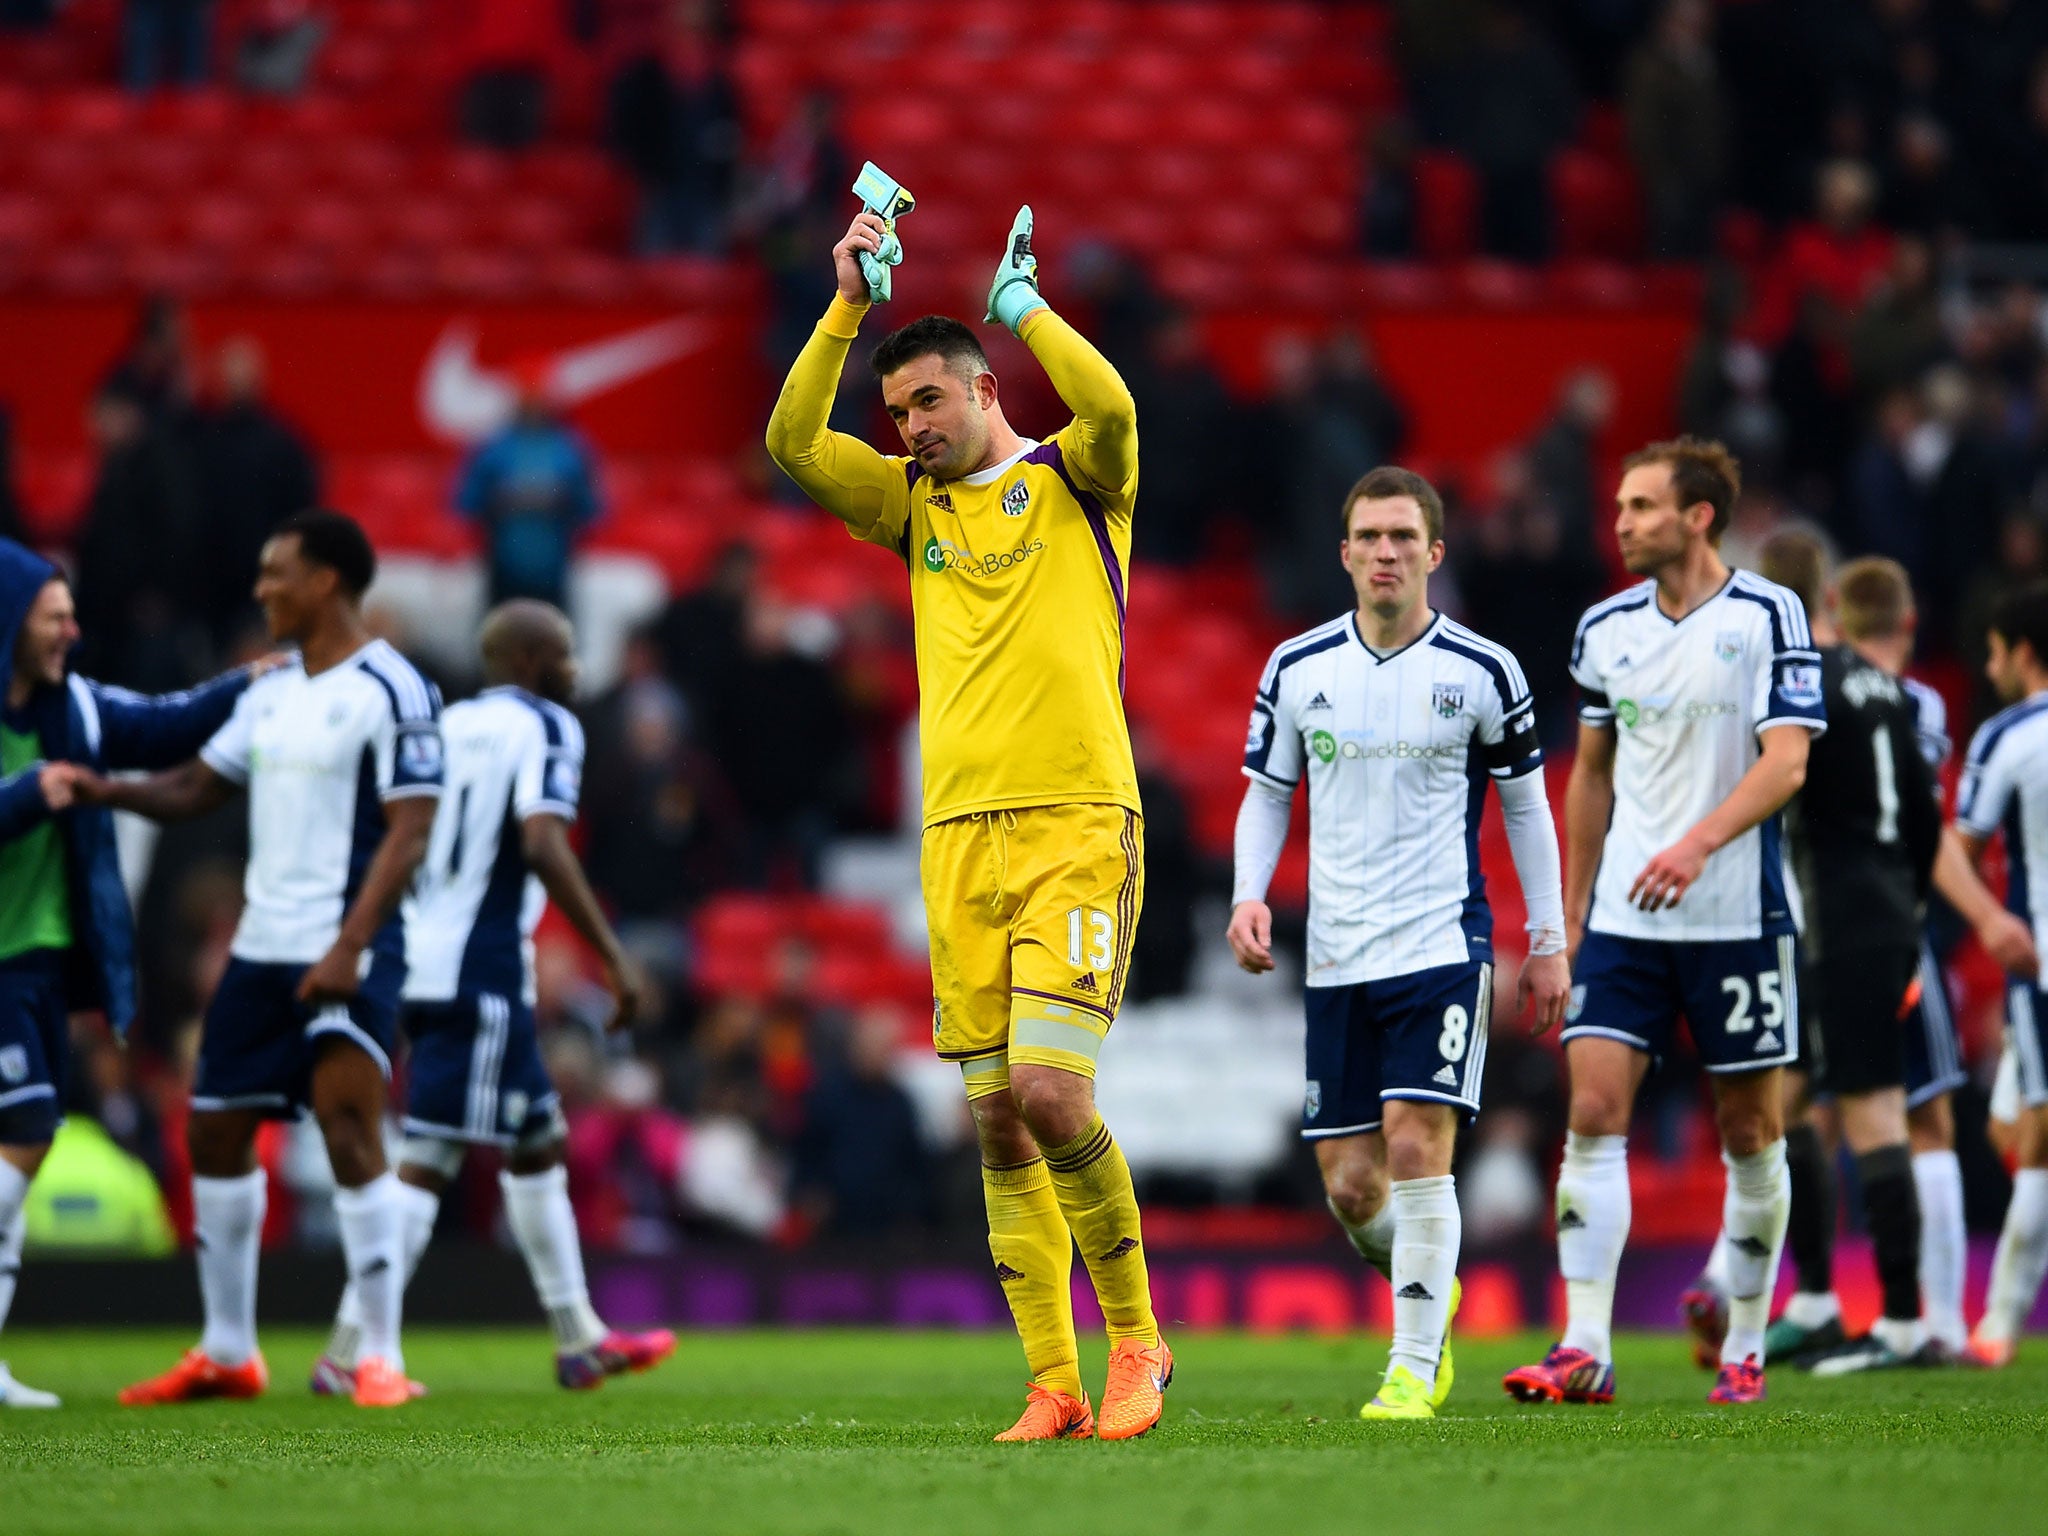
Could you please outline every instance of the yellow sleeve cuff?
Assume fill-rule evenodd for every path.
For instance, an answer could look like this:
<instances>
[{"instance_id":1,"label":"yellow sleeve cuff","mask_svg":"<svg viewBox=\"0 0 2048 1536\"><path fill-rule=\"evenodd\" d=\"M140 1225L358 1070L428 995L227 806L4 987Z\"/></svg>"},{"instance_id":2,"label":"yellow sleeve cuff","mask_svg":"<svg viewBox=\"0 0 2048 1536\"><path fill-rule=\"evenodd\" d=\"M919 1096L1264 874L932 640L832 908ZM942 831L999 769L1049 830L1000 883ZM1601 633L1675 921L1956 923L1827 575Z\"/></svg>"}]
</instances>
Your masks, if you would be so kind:
<instances>
[{"instance_id":1,"label":"yellow sleeve cuff","mask_svg":"<svg viewBox=\"0 0 2048 1536\"><path fill-rule=\"evenodd\" d=\"M870 307L867 303L849 303L840 295L835 293L825 315L818 324L828 336L850 341L856 338L861 321Z\"/></svg>"}]
</instances>

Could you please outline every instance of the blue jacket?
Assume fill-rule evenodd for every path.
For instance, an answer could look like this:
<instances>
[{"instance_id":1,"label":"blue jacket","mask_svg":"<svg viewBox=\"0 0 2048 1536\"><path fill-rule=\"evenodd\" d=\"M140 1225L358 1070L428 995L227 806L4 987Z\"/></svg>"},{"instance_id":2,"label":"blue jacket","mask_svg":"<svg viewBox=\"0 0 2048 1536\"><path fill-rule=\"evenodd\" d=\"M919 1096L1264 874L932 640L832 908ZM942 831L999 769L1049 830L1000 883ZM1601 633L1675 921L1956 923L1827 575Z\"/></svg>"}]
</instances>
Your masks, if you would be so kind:
<instances>
[{"instance_id":1,"label":"blue jacket","mask_svg":"<svg viewBox=\"0 0 2048 1536\"><path fill-rule=\"evenodd\" d=\"M185 693L146 697L69 674L62 686L37 686L22 711L8 713L16 728L34 728L50 761L72 761L100 771L167 768L187 759L227 720L250 678L239 670ZM78 807L57 815L65 837L73 943L67 966L68 1005L74 1009L102 1009L115 1030L126 1031L136 1009L133 916L120 873L111 812L101 807ZM52 564L12 541L0 539L0 688L12 677L15 642L25 617L42 587L59 572ZM21 837L52 816L41 793L36 765L0 780L0 841Z\"/></svg>"}]
</instances>

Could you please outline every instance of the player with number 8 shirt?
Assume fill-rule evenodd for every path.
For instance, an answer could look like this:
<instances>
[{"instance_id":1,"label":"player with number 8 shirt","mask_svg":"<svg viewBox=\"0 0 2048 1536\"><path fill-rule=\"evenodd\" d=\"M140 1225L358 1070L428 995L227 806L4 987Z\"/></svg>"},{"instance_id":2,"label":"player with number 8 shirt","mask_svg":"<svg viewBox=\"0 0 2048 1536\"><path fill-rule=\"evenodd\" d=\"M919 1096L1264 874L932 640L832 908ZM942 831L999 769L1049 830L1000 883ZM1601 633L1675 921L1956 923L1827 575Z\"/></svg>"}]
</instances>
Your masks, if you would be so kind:
<instances>
[{"instance_id":1,"label":"player with number 8 shirt","mask_svg":"<svg viewBox=\"0 0 2048 1536\"><path fill-rule=\"evenodd\" d=\"M1617 535L1625 567L1645 580L1588 610L1578 625L1570 667L1582 693L1579 747L1566 792L1567 907L1577 984L1564 1037L1570 1083L1568 1138L1556 1196L1559 1254L1569 1302L1567 1333L1542 1361L1507 1374L1504 1389L1524 1401L1607 1402L1614 1396L1612 1321L1615 1281L1631 1218L1626 1136L1637 1089L1682 1014L1712 1084L1730 1186L1723 1217L1730 1244L1730 1322L1712 1402L1743 1403L1763 1398L1764 1330L1789 1208L1781 1098L1783 1070L1799 1047L1794 918L1778 814L1803 783L1810 740L1825 728L1820 665L1799 599L1781 587L1726 566L1717 549L1740 489L1739 465L1720 443L1684 438L1651 445L1628 458L1617 496Z\"/></svg>"},{"instance_id":2,"label":"player with number 8 shirt","mask_svg":"<svg viewBox=\"0 0 2048 1536\"><path fill-rule=\"evenodd\" d=\"M1240 966L1255 974L1273 969L1267 889L1285 842L1294 790L1306 777L1310 804L1310 900L1306 989L1308 1083L1301 1133L1314 1147L1332 1212L1357 1249L1394 1287L1392 1354L1383 1383L1360 1415L1369 1420L1432 1418L1453 1385L1447 1331L1456 1306L1461 1223L1451 1166L1458 1125L1478 1112L1493 994L1492 926L1477 843L1487 783L1496 787L1529 917L1530 957L1520 970L1517 1005L1534 1002L1539 1033L1561 1019L1569 989L1557 848L1526 677L1513 655L1430 608L1427 582L1444 557L1442 503L1430 483L1408 470L1383 466L1366 474L1345 498L1340 556L1359 596L1356 610L1280 645L1266 667L1254 705L1244 767L1249 783L1237 824L1234 905L1227 936Z\"/></svg>"}]
</instances>

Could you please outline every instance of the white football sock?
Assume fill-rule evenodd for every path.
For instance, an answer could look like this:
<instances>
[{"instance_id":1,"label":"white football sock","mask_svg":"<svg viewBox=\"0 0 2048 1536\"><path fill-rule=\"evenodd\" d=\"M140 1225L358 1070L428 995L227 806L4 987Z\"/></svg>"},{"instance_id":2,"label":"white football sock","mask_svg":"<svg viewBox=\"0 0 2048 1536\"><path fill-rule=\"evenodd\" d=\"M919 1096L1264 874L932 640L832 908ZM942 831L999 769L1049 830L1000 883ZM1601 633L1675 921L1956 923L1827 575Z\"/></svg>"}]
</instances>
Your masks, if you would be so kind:
<instances>
[{"instance_id":1,"label":"white football sock","mask_svg":"<svg viewBox=\"0 0 2048 1536\"><path fill-rule=\"evenodd\" d=\"M1727 1234L1719 1232L1702 1271L1702 1277L1726 1294L1729 1287L1729 1260Z\"/></svg>"},{"instance_id":2,"label":"white football sock","mask_svg":"<svg viewBox=\"0 0 2048 1536\"><path fill-rule=\"evenodd\" d=\"M16 1289L26 1225L24 1209L30 1179L11 1163L0 1158L0 1329L4 1327Z\"/></svg>"},{"instance_id":3,"label":"white football sock","mask_svg":"<svg viewBox=\"0 0 2048 1536\"><path fill-rule=\"evenodd\" d=\"M1838 1320L1841 1314L1839 1299L1833 1291L1821 1293L1795 1291L1789 1299L1782 1315L1789 1321L1803 1328L1814 1329L1822 1327L1831 1320Z\"/></svg>"},{"instance_id":4,"label":"white football sock","mask_svg":"<svg viewBox=\"0 0 2048 1536\"><path fill-rule=\"evenodd\" d=\"M1960 1351L1968 1340L1963 1308L1967 1253L1963 1181L1959 1160L1953 1149L1918 1153L1913 1158L1913 1170L1922 1217L1920 1266L1923 1312L1930 1336L1953 1351Z\"/></svg>"},{"instance_id":5,"label":"white football sock","mask_svg":"<svg viewBox=\"0 0 2048 1536\"><path fill-rule=\"evenodd\" d=\"M558 1165L533 1175L499 1174L508 1223L526 1261L538 1297L547 1314L560 1351L588 1349L602 1340L608 1331L590 1304L573 1208L568 1196L566 1168Z\"/></svg>"},{"instance_id":6,"label":"white football sock","mask_svg":"<svg viewBox=\"0 0 2048 1536\"><path fill-rule=\"evenodd\" d=\"M1356 1226L1349 1223L1333 1202L1325 1202L1354 1247L1367 1262L1384 1277L1391 1281L1395 1232L1395 1214L1390 1200L1383 1204L1365 1224Z\"/></svg>"},{"instance_id":7,"label":"white football sock","mask_svg":"<svg viewBox=\"0 0 2048 1536\"><path fill-rule=\"evenodd\" d=\"M1765 1333L1781 1254L1789 1220L1792 1196L1783 1137L1755 1153L1738 1157L1723 1153L1727 1176L1723 1229L1729 1240L1730 1303L1729 1329L1722 1351L1722 1364L1739 1364L1753 1354L1763 1364Z\"/></svg>"},{"instance_id":8,"label":"white football sock","mask_svg":"<svg viewBox=\"0 0 2048 1536\"><path fill-rule=\"evenodd\" d=\"M359 1359L378 1358L395 1369L403 1371L400 1328L405 1277L400 1191L404 1187L394 1173L388 1171L357 1189L337 1188L334 1201L350 1283L356 1293L361 1332Z\"/></svg>"},{"instance_id":9,"label":"white football sock","mask_svg":"<svg viewBox=\"0 0 2048 1536\"><path fill-rule=\"evenodd\" d=\"M2036 1300L2048 1262L2048 1169L2022 1168L2014 1177L2012 1194L1994 1260L1988 1297L1977 1331L1988 1338L2009 1343L2018 1336Z\"/></svg>"},{"instance_id":10,"label":"white football sock","mask_svg":"<svg viewBox=\"0 0 2048 1536\"><path fill-rule=\"evenodd\" d=\"M1616 1279L1632 1216L1626 1136L1585 1136L1569 1133L1557 1187L1556 1202L1560 1269L1567 1286L1568 1320L1562 1344L1586 1351L1604 1364L1612 1361L1612 1318Z\"/></svg>"},{"instance_id":11,"label":"white football sock","mask_svg":"<svg viewBox=\"0 0 2048 1536\"><path fill-rule=\"evenodd\" d=\"M438 1216L439 1196L400 1179L398 1187L404 1282L408 1285L430 1240ZM325 1354L343 1367L353 1370L360 1356L363 1333L363 1315L360 1295L352 1279L345 1286Z\"/></svg>"},{"instance_id":12,"label":"white football sock","mask_svg":"<svg viewBox=\"0 0 2048 1536\"><path fill-rule=\"evenodd\" d=\"M256 1352L256 1290L262 1228L267 1205L267 1175L261 1167L236 1178L193 1177L196 1243L205 1321L200 1346L202 1353L218 1364L232 1366L246 1363Z\"/></svg>"},{"instance_id":13,"label":"white football sock","mask_svg":"<svg viewBox=\"0 0 2048 1536\"><path fill-rule=\"evenodd\" d=\"M1391 1365L1405 1366L1426 1384L1432 1387L1447 1325L1451 1291L1455 1278L1461 1239L1461 1218L1453 1177L1447 1175L1392 1183L1389 1206L1395 1217L1391 1280L1394 1290Z\"/></svg>"}]
</instances>

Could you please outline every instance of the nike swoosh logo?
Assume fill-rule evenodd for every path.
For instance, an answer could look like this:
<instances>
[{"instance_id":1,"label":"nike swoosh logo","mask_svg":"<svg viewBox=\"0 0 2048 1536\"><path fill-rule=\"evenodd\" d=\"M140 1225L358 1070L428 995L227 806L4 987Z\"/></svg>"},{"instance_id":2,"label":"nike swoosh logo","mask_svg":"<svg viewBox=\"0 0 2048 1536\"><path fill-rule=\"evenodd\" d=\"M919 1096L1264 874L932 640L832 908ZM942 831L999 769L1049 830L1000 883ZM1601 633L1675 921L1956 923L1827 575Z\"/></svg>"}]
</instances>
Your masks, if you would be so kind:
<instances>
[{"instance_id":1,"label":"nike swoosh logo","mask_svg":"<svg viewBox=\"0 0 2048 1536\"><path fill-rule=\"evenodd\" d=\"M444 327L423 364L418 386L418 409L423 422L438 436L460 442L478 442L503 426L516 408L518 388L509 374L482 367L477 360L477 328L474 322L457 318ZM544 374L551 397L561 408L570 409L666 366L708 344L713 329L706 321L678 318L658 322L602 340L562 350L543 360Z\"/></svg>"}]
</instances>

